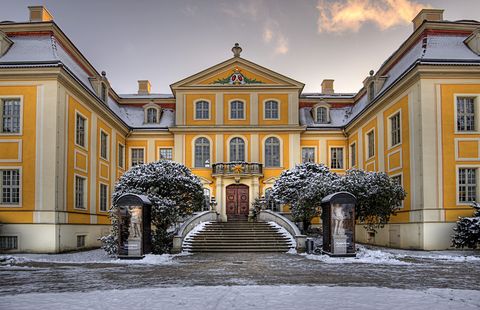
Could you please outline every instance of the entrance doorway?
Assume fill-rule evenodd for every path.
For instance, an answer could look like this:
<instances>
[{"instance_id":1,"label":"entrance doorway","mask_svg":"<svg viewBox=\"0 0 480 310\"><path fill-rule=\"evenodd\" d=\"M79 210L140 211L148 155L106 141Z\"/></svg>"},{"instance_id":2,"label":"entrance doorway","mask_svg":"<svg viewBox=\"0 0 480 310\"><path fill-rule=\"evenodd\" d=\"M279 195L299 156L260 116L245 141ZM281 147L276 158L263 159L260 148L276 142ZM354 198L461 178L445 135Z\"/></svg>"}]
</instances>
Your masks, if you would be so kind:
<instances>
[{"instance_id":1,"label":"entrance doorway","mask_svg":"<svg viewBox=\"0 0 480 310\"><path fill-rule=\"evenodd\" d=\"M249 187L245 185L241 184L234 184L226 187L226 212L228 220L245 220L248 218L249 210Z\"/></svg>"}]
</instances>

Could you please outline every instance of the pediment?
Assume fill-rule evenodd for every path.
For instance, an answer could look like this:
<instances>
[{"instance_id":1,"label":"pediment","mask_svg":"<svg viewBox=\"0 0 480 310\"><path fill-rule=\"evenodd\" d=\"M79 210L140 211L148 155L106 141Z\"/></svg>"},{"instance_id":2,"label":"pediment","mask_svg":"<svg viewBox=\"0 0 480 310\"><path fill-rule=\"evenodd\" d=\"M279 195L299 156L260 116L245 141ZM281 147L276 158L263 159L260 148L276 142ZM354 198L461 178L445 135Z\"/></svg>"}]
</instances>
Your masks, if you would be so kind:
<instances>
[{"instance_id":1,"label":"pediment","mask_svg":"<svg viewBox=\"0 0 480 310\"><path fill-rule=\"evenodd\" d=\"M304 88L304 84L256 64L240 57L233 57L233 58L195 74L171 85L172 90L175 94L175 90L187 89L206 88L210 89L227 88L270 88L291 88L300 90Z\"/></svg>"}]
</instances>

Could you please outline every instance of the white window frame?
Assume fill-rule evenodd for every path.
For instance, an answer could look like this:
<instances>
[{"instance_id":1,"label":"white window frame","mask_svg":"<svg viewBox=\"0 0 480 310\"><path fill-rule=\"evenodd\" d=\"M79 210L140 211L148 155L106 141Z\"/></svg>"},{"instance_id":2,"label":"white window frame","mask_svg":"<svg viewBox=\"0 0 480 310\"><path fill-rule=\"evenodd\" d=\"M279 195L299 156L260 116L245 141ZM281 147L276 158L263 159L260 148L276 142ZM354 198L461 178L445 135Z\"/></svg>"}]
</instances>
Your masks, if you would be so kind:
<instances>
[{"instance_id":1,"label":"white window frame","mask_svg":"<svg viewBox=\"0 0 480 310\"><path fill-rule=\"evenodd\" d=\"M230 144L233 139L238 138L242 139L244 143L244 158L246 162L248 158L248 141L244 136L236 135L235 136L229 137L227 141L227 160L228 162L232 162L231 153L231 146Z\"/></svg>"},{"instance_id":2,"label":"white window frame","mask_svg":"<svg viewBox=\"0 0 480 310\"><path fill-rule=\"evenodd\" d=\"M0 166L0 171L5 170L18 170L19 174L19 200L18 204L2 204L1 201L1 196L2 192L1 192L3 184L3 180L0 179L0 208L22 208L23 204L23 168L20 166ZM1 179L2 175L0 175Z\"/></svg>"},{"instance_id":3,"label":"white window frame","mask_svg":"<svg viewBox=\"0 0 480 310\"><path fill-rule=\"evenodd\" d=\"M343 146L329 146L329 165L330 169L335 170L345 170L345 147ZM341 156L342 162L342 167L340 168L334 168L332 164L333 162L333 152L332 154L333 149L342 149L342 158Z\"/></svg>"},{"instance_id":4,"label":"white window frame","mask_svg":"<svg viewBox=\"0 0 480 310\"><path fill-rule=\"evenodd\" d=\"M110 187L108 183L100 182L99 181L98 194L99 192L98 199L98 208L99 212L107 213L109 211L110 199L110 192L109 187ZM105 186L106 186L106 210L102 210L101 208L102 200L102 190L101 192L102 185Z\"/></svg>"},{"instance_id":5,"label":"white window frame","mask_svg":"<svg viewBox=\"0 0 480 310\"><path fill-rule=\"evenodd\" d=\"M212 153L213 147L213 143L212 139L208 136L201 135L199 136L195 136L192 140L192 167L195 169L210 169L212 166L212 158L213 154ZM200 138L206 138L209 142L209 157L208 162L209 160L209 166L207 167L203 166L199 167L196 166L195 155L196 155L195 150L196 140Z\"/></svg>"},{"instance_id":6,"label":"white window frame","mask_svg":"<svg viewBox=\"0 0 480 310\"><path fill-rule=\"evenodd\" d=\"M88 177L78 174L74 174L73 183L73 209L77 210L81 210L85 211L88 210L88 202L87 197L88 199ZM77 205L77 188L76 186L77 182L77 178L81 178L84 180L83 197L84 207L82 208L78 208Z\"/></svg>"},{"instance_id":7,"label":"white window frame","mask_svg":"<svg viewBox=\"0 0 480 310\"><path fill-rule=\"evenodd\" d=\"M330 106L328 103L324 102L321 102L313 106L313 117L316 124L329 124L331 119L330 118ZM325 108L326 110L326 122L319 122L318 118L317 117L317 112L319 108Z\"/></svg>"},{"instance_id":8,"label":"white window frame","mask_svg":"<svg viewBox=\"0 0 480 310\"><path fill-rule=\"evenodd\" d=\"M388 150L399 146L402 145L403 141L402 130L402 116L401 109L399 109L388 116L388 127L387 131L388 137ZM393 118L397 116L398 114L399 120L399 142L395 144L393 144Z\"/></svg>"},{"instance_id":9,"label":"white window frame","mask_svg":"<svg viewBox=\"0 0 480 310\"><path fill-rule=\"evenodd\" d=\"M357 142L355 141L350 144L349 145L349 164L350 168L357 166L358 168L358 157ZM355 157L355 162L352 161L352 146L353 146Z\"/></svg>"},{"instance_id":10,"label":"white window frame","mask_svg":"<svg viewBox=\"0 0 480 310\"><path fill-rule=\"evenodd\" d=\"M455 190L456 194L456 201L457 205L470 206L472 202L460 202L459 197L459 188L460 184L459 183L459 169L476 169L476 195L477 201L480 197L480 164L474 164L470 165L456 165L455 170L456 168L456 186Z\"/></svg>"},{"instance_id":11,"label":"white window frame","mask_svg":"<svg viewBox=\"0 0 480 310\"><path fill-rule=\"evenodd\" d=\"M398 172L400 173L397 173L389 175L390 178L400 177L401 181L401 182L400 186L401 185L403 189L404 187L404 179L403 172ZM402 200L401 204L400 209L404 209L404 204L405 200Z\"/></svg>"},{"instance_id":12,"label":"white window frame","mask_svg":"<svg viewBox=\"0 0 480 310\"><path fill-rule=\"evenodd\" d=\"M317 147L315 146L302 146L301 149L301 162L304 163L306 163L303 160L303 150L306 149L313 149L314 151L314 156L313 161L314 159L313 163L316 163L317 161Z\"/></svg>"},{"instance_id":13,"label":"white window frame","mask_svg":"<svg viewBox=\"0 0 480 310\"><path fill-rule=\"evenodd\" d=\"M126 160L125 154L126 156L125 149L125 144L121 143L118 143L118 147L117 162L117 166L120 168L125 169L125 158ZM120 162L120 153L122 156L122 162ZM123 152L121 152L121 150L120 146L123 148Z\"/></svg>"},{"instance_id":14,"label":"white window frame","mask_svg":"<svg viewBox=\"0 0 480 310\"><path fill-rule=\"evenodd\" d=\"M3 96L4 95L0 96L0 136L18 136L23 134L23 130L24 100L24 96L22 95L7 95ZM11 133L7 132L3 132L3 101L8 99L15 100L19 100L20 108L19 130L19 132Z\"/></svg>"},{"instance_id":15,"label":"white window frame","mask_svg":"<svg viewBox=\"0 0 480 310\"><path fill-rule=\"evenodd\" d=\"M158 160L173 160L173 147L167 147L161 146L157 148L157 150ZM161 156L161 150L169 150L171 151L171 155L172 155L171 159L162 159Z\"/></svg>"},{"instance_id":16,"label":"white window frame","mask_svg":"<svg viewBox=\"0 0 480 310\"><path fill-rule=\"evenodd\" d=\"M89 121L87 117L84 114L77 110L75 110L75 118L74 123L75 121L74 130L74 138L73 138L75 146L76 146L88 151L89 141ZM83 146L77 143L77 115L78 115L85 119L85 135L84 139L85 143L85 146Z\"/></svg>"},{"instance_id":17,"label":"white window frame","mask_svg":"<svg viewBox=\"0 0 480 310\"><path fill-rule=\"evenodd\" d=\"M205 121L211 120L212 112L212 105L210 100L205 99L201 98L203 99L196 99L193 103L193 118L194 120ZM207 102L208 104L208 118L197 118L196 111L196 107L198 102Z\"/></svg>"},{"instance_id":18,"label":"white window frame","mask_svg":"<svg viewBox=\"0 0 480 310\"><path fill-rule=\"evenodd\" d=\"M143 164L147 163L146 162L145 156L146 158L146 152L145 147L139 147L131 146L133 147L129 147L129 163L130 167L133 167L137 165L133 165L133 150L136 149L143 149Z\"/></svg>"},{"instance_id":19,"label":"white window frame","mask_svg":"<svg viewBox=\"0 0 480 310\"><path fill-rule=\"evenodd\" d=\"M269 135L264 137L262 142L263 154L263 167L267 169L276 169L283 168L283 141L281 137L274 135ZM272 137L277 138L279 141L279 157L280 163L279 161L279 166L267 166L266 163L266 140Z\"/></svg>"},{"instance_id":20,"label":"white window frame","mask_svg":"<svg viewBox=\"0 0 480 310\"><path fill-rule=\"evenodd\" d=\"M230 120L237 121L246 120L247 109L247 105L245 100L241 99L231 99L233 100L229 100L228 118ZM243 104L243 118L232 118L232 103L234 103L235 102L239 102Z\"/></svg>"},{"instance_id":21,"label":"white window frame","mask_svg":"<svg viewBox=\"0 0 480 310\"><path fill-rule=\"evenodd\" d=\"M263 120L280 120L281 118L281 109L280 107L281 103L278 99L272 98L267 99L263 100ZM278 117L276 118L267 118L267 113L266 106L268 102L276 102L277 104L277 113Z\"/></svg>"},{"instance_id":22,"label":"white window frame","mask_svg":"<svg viewBox=\"0 0 480 310\"><path fill-rule=\"evenodd\" d=\"M373 128L371 129L365 133L365 155L366 161L370 160L374 158L377 152L376 147L376 132L375 128ZM371 156L370 157L369 150L370 147L369 134L373 132L373 155Z\"/></svg>"},{"instance_id":23,"label":"white window frame","mask_svg":"<svg viewBox=\"0 0 480 310\"><path fill-rule=\"evenodd\" d=\"M99 136L100 144L99 157L104 160L109 161L110 155L110 135L105 130L101 129L100 130L100 138ZM105 157L102 156L102 132L106 137L106 152Z\"/></svg>"},{"instance_id":24,"label":"white window frame","mask_svg":"<svg viewBox=\"0 0 480 310\"><path fill-rule=\"evenodd\" d=\"M456 134L463 135L480 134L480 94L478 93L458 93L454 94L454 105L453 103L454 117L453 123L454 129L453 127L455 135ZM457 101L459 97L468 97L475 98L474 100L475 110L474 109L475 117L475 127L476 127L474 131L458 131L457 124Z\"/></svg>"}]
</instances>

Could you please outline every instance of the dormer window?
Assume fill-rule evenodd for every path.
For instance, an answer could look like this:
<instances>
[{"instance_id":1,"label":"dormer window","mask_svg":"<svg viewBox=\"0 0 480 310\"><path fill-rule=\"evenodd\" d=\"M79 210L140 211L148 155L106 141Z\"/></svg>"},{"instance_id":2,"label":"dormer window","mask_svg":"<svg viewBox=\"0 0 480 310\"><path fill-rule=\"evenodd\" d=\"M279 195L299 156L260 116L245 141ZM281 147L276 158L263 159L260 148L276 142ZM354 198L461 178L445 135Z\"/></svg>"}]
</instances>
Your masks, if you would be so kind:
<instances>
[{"instance_id":1,"label":"dormer window","mask_svg":"<svg viewBox=\"0 0 480 310\"><path fill-rule=\"evenodd\" d=\"M374 98L375 96L375 85L373 80L369 85L368 88L368 99L370 103Z\"/></svg>"},{"instance_id":2,"label":"dormer window","mask_svg":"<svg viewBox=\"0 0 480 310\"><path fill-rule=\"evenodd\" d=\"M326 124L330 122L329 109L329 105L326 103L320 103L319 105L315 106L313 110L314 114L315 123L324 124Z\"/></svg>"},{"instance_id":3,"label":"dormer window","mask_svg":"<svg viewBox=\"0 0 480 310\"><path fill-rule=\"evenodd\" d=\"M146 106L144 106L144 115L145 113L144 122L147 124L155 124L160 122L160 118L161 108L156 105L152 103L151 103Z\"/></svg>"},{"instance_id":4,"label":"dormer window","mask_svg":"<svg viewBox=\"0 0 480 310\"><path fill-rule=\"evenodd\" d=\"M107 102L107 87L105 83L101 83L101 99L103 102Z\"/></svg>"},{"instance_id":5,"label":"dormer window","mask_svg":"<svg viewBox=\"0 0 480 310\"><path fill-rule=\"evenodd\" d=\"M147 109L147 123L157 123L157 110L154 108L151 108Z\"/></svg>"}]
</instances>

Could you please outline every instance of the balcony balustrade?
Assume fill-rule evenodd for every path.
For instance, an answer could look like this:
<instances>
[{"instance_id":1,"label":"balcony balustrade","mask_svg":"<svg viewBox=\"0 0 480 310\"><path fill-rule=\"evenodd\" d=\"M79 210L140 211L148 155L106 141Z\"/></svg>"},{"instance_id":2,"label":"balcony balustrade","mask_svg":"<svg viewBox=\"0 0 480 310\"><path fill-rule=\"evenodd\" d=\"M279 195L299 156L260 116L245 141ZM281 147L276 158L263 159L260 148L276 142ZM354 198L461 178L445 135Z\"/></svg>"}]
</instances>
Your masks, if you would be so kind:
<instances>
[{"instance_id":1,"label":"balcony balustrade","mask_svg":"<svg viewBox=\"0 0 480 310\"><path fill-rule=\"evenodd\" d=\"M262 164L257 163L237 162L230 162L226 163L216 163L212 165L212 176L224 176L228 177L245 176L263 176L263 169Z\"/></svg>"}]
</instances>

